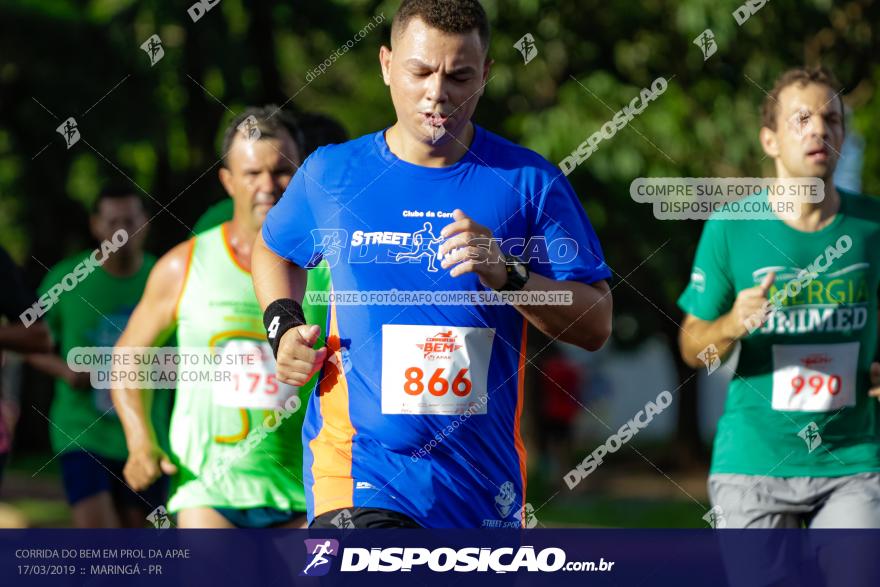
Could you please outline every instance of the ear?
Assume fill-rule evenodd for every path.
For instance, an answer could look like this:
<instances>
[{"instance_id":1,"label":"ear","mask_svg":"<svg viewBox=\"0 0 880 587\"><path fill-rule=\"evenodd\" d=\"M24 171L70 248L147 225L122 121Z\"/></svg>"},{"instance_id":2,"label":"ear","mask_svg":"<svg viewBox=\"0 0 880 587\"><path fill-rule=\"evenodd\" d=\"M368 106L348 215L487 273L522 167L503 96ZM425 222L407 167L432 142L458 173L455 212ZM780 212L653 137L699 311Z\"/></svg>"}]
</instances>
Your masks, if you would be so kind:
<instances>
[{"instance_id":1,"label":"ear","mask_svg":"<svg viewBox=\"0 0 880 587\"><path fill-rule=\"evenodd\" d=\"M218 172L219 179L225 190L230 197L233 197L234 187L232 177L232 173L225 167L221 167Z\"/></svg>"},{"instance_id":2,"label":"ear","mask_svg":"<svg viewBox=\"0 0 880 587\"><path fill-rule=\"evenodd\" d=\"M91 235L98 241L104 240L100 230L100 219L98 214L94 213L89 216L89 226Z\"/></svg>"},{"instance_id":3,"label":"ear","mask_svg":"<svg viewBox=\"0 0 880 587\"><path fill-rule=\"evenodd\" d=\"M759 140L766 155L771 158L777 158L779 155L779 147L776 132L767 127L762 127L759 134Z\"/></svg>"},{"instance_id":4,"label":"ear","mask_svg":"<svg viewBox=\"0 0 880 587\"><path fill-rule=\"evenodd\" d=\"M379 51L379 60L382 72L383 79L386 86L390 86L390 70L392 55L392 50L382 44Z\"/></svg>"}]
</instances>

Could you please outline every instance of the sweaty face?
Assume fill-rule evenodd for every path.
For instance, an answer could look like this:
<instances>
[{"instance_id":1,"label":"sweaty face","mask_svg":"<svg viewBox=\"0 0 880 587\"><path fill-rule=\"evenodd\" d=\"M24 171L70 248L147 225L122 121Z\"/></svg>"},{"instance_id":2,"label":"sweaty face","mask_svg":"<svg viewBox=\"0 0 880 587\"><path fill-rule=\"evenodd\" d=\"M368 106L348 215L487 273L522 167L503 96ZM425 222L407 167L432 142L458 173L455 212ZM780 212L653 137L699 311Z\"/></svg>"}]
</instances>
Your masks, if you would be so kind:
<instances>
[{"instance_id":1,"label":"sweaty face","mask_svg":"<svg viewBox=\"0 0 880 587\"><path fill-rule=\"evenodd\" d=\"M114 233L123 228L127 233L127 242L121 251L130 252L139 252L143 250L143 244L147 231L141 229L147 221L145 210L141 201L136 195L130 197L116 198L106 198L100 202L97 212L91 219L91 228L93 236L100 241L110 240Z\"/></svg>"},{"instance_id":2,"label":"sweaty face","mask_svg":"<svg viewBox=\"0 0 880 587\"><path fill-rule=\"evenodd\" d=\"M420 18L413 18L395 40L389 57L383 60L383 77L390 88L392 100L400 127L411 137L428 144L443 144L462 134L476 107L488 74L486 55L476 29L464 34L450 34L428 26Z\"/></svg>"},{"instance_id":3,"label":"sweaty face","mask_svg":"<svg viewBox=\"0 0 880 587\"><path fill-rule=\"evenodd\" d=\"M767 152L776 158L779 171L789 177L807 177L830 178L833 174L839 158L844 138L843 119L840 100L832 89L826 85L810 83L804 86L792 84L779 93L776 130L773 134L775 138L775 152Z\"/></svg>"},{"instance_id":4,"label":"sweaty face","mask_svg":"<svg viewBox=\"0 0 880 587\"><path fill-rule=\"evenodd\" d=\"M260 228L269 210L279 200L300 162L297 148L290 136L284 135L283 138L268 138L252 141L239 136L234 139L228 158L228 167L221 172L221 178L228 193L233 198L236 218L248 222L254 230Z\"/></svg>"}]
</instances>

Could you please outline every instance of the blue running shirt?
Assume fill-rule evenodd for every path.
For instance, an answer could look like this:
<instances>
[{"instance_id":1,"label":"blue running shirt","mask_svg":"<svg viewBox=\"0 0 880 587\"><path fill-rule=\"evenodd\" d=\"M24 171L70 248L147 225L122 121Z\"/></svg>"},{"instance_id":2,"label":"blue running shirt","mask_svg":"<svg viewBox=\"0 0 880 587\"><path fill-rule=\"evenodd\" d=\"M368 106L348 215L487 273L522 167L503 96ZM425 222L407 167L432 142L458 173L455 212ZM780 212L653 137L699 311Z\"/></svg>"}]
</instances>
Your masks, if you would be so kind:
<instances>
[{"instance_id":1,"label":"blue running shirt","mask_svg":"<svg viewBox=\"0 0 880 587\"><path fill-rule=\"evenodd\" d=\"M348 507L385 508L401 512L425 527L521 527L525 502L526 457L518 426L523 403L526 321L514 307L505 305L436 305L432 304L358 305L331 302L326 326L328 351L319 389L310 399L303 429L304 473L309 520L325 512ZM324 258L330 266L334 292L367 291L487 291L474 273L452 278L437 257L440 230L451 222L456 207L503 239L502 249L529 261L530 271L554 279L593 283L611 277L597 238L577 197L560 170L535 153L476 126L471 148L456 164L436 169L401 161L388 149L383 130L343 144L321 147L306 160L263 225L263 240L274 253L308 269Z\"/></svg>"}]
</instances>

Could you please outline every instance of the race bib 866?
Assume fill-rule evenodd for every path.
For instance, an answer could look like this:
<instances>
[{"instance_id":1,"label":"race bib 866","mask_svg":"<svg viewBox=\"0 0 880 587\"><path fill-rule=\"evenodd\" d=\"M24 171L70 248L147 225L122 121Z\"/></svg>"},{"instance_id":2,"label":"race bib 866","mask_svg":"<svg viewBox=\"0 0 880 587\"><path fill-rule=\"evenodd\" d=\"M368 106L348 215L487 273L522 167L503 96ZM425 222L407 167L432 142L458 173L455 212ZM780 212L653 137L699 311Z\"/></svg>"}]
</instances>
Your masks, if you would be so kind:
<instances>
[{"instance_id":1,"label":"race bib 866","mask_svg":"<svg viewBox=\"0 0 880 587\"><path fill-rule=\"evenodd\" d=\"M438 415L487 414L487 379L495 330L491 328L411 325L382 325L382 414L429 414Z\"/></svg>"}]
</instances>

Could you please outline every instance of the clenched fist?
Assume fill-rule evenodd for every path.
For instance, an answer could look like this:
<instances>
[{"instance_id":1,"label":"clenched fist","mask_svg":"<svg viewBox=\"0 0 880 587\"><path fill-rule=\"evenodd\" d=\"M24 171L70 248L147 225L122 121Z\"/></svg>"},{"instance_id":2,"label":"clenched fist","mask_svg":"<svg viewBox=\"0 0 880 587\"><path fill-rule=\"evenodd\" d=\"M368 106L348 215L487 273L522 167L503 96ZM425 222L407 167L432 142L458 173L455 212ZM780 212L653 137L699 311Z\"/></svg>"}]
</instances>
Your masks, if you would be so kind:
<instances>
[{"instance_id":1,"label":"clenched fist","mask_svg":"<svg viewBox=\"0 0 880 587\"><path fill-rule=\"evenodd\" d=\"M126 481L131 488L136 491L143 491L150 487L162 474L171 475L177 473L177 468L170 460L161 448L153 444L145 444L130 450L123 472Z\"/></svg>"},{"instance_id":2,"label":"clenched fist","mask_svg":"<svg viewBox=\"0 0 880 587\"><path fill-rule=\"evenodd\" d=\"M776 273L772 271L767 274L759 285L739 291L730 315L730 322L728 326L728 336L733 339L740 339L765 324L772 310L768 297L769 290L775 281Z\"/></svg>"},{"instance_id":3,"label":"clenched fist","mask_svg":"<svg viewBox=\"0 0 880 587\"><path fill-rule=\"evenodd\" d=\"M320 327L316 325L301 325L290 329L283 334L279 344L276 362L277 378L283 382L294 386L301 387L306 384L316 372L320 370L327 355L327 350L326 346L316 349L312 348L320 334Z\"/></svg>"}]
</instances>

